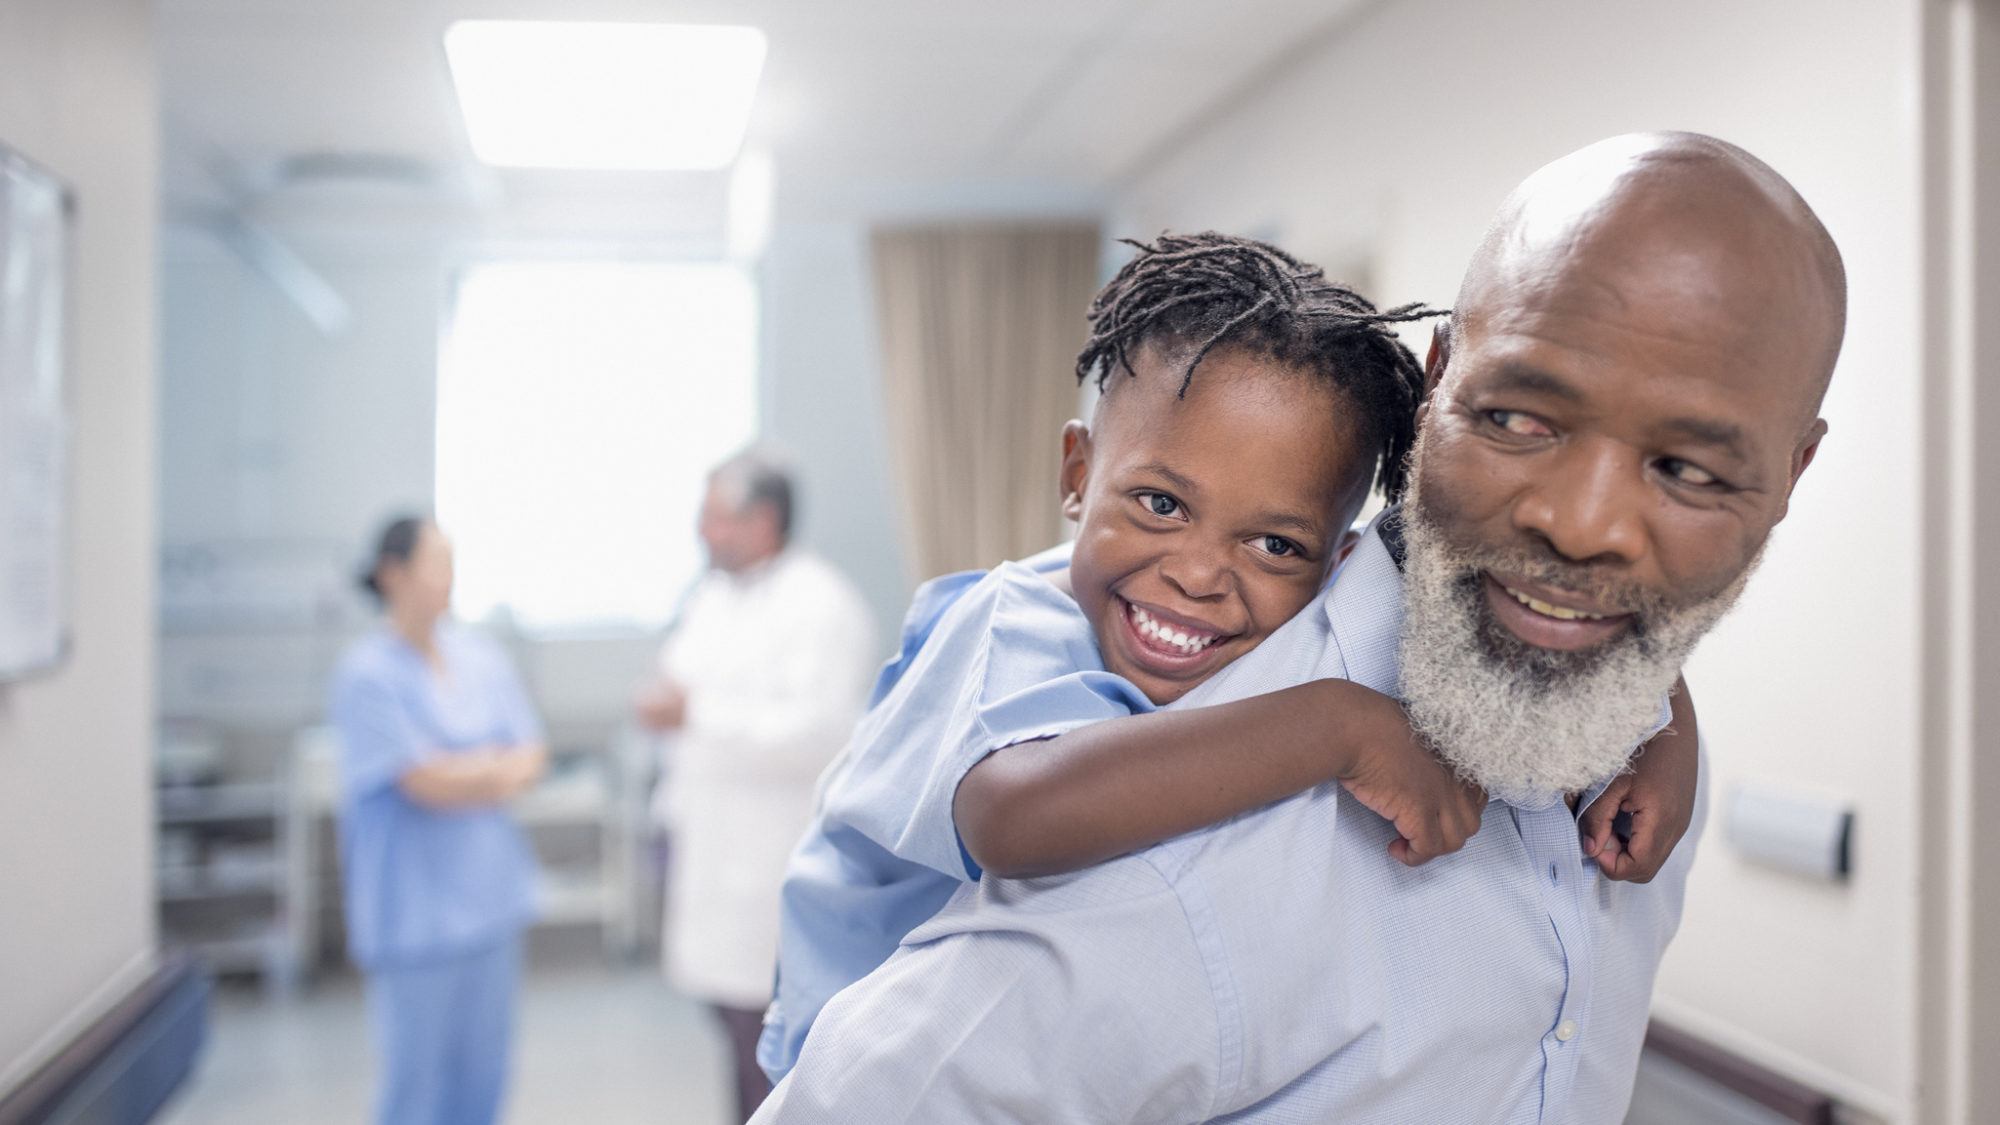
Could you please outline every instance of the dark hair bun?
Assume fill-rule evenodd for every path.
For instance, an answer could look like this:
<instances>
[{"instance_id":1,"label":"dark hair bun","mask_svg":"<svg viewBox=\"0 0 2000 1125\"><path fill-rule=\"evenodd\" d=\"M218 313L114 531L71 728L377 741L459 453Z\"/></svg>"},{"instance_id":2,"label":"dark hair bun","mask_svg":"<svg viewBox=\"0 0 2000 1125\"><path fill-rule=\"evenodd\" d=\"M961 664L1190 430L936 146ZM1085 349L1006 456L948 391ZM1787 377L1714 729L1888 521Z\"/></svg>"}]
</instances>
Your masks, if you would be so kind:
<instances>
[{"instance_id":1,"label":"dark hair bun","mask_svg":"<svg viewBox=\"0 0 2000 1125\"><path fill-rule=\"evenodd\" d=\"M423 528L429 521L422 516L404 515L391 520L379 534L372 559L357 575L359 586L380 604L385 598L378 576L382 567L388 562L407 563L413 554Z\"/></svg>"}]
</instances>

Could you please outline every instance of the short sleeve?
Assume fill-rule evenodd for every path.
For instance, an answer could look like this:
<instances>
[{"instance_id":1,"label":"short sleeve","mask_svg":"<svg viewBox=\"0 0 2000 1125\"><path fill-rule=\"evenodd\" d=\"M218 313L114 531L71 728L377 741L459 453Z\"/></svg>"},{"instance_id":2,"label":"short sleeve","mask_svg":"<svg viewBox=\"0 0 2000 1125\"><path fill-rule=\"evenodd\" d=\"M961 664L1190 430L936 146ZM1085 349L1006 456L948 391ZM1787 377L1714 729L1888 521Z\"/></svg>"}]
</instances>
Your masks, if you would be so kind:
<instances>
[{"instance_id":1,"label":"short sleeve","mask_svg":"<svg viewBox=\"0 0 2000 1125\"><path fill-rule=\"evenodd\" d=\"M418 762L423 750L411 720L386 670L343 668L332 693L330 718L340 740L340 772L343 794L350 800L360 799L392 786L403 773Z\"/></svg>"},{"instance_id":2,"label":"short sleeve","mask_svg":"<svg viewBox=\"0 0 2000 1125\"><path fill-rule=\"evenodd\" d=\"M1027 569L1010 563L991 574L947 611L901 679L858 729L854 756L828 794L828 816L851 825L899 857L965 880L981 875L960 842L952 814L953 799L963 775L988 754L1024 742L1055 737L1084 725L1153 709L1151 703L1130 683L1103 670L1089 623L1069 597Z\"/></svg>"}]
</instances>

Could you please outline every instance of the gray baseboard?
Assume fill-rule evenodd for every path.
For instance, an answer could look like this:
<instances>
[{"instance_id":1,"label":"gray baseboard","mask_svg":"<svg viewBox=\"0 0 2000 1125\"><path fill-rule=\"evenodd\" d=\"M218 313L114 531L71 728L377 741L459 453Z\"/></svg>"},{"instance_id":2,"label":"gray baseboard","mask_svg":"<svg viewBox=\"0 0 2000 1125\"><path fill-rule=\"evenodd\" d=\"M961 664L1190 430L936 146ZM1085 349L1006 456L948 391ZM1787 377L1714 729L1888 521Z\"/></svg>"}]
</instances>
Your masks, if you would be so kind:
<instances>
[{"instance_id":1,"label":"gray baseboard","mask_svg":"<svg viewBox=\"0 0 2000 1125\"><path fill-rule=\"evenodd\" d=\"M166 957L157 971L23 1083L0 1098L0 1125L139 1125L150 1120L190 1072L206 1038L210 985L207 975L189 958L179 955Z\"/></svg>"}]
</instances>

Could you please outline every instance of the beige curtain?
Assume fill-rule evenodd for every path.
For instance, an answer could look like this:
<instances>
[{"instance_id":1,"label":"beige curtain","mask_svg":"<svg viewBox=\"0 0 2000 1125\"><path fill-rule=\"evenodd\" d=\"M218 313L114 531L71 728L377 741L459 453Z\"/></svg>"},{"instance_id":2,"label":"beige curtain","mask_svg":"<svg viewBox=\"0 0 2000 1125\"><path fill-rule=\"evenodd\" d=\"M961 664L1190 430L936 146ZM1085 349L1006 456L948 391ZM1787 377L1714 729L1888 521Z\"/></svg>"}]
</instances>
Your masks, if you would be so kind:
<instances>
[{"instance_id":1,"label":"beige curtain","mask_svg":"<svg viewBox=\"0 0 2000 1125\"><path fill-rule=\"evenodd\" d=\"M1100 238L1094 225L1070 224L956 225L878 230L872 244L886 407L911 561L920 578L1020 557L1057 542L1063 532L1057 485L1061 425L1076 414L1079 398L1072 367L1087 330L1085 313L1096 286Z\"/></svg>"}]
</instances>

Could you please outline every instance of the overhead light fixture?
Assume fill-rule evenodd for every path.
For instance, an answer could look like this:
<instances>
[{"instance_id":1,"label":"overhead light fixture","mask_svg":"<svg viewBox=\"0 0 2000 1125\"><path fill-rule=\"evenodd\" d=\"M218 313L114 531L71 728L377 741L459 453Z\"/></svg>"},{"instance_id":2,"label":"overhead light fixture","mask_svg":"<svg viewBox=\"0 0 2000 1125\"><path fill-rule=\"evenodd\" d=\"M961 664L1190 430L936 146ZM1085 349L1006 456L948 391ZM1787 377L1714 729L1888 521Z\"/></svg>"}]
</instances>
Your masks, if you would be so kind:
<instances>
[{"instance_id":1,"label":"overhead light fixture","mask_svg":"<svg viewBox=\"0 0 2000 1125\"><path fill-rule=\"evenodd\" d=\"M743 143L767 45L763 31L752 27L546 21L465 20L450 25L443 41L473 150L484 163L505 167L629 170L704 170L729 166Z\"/></svg>"}]
</instances>

